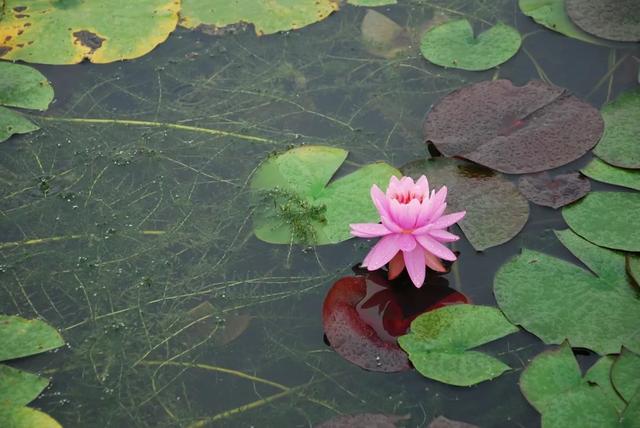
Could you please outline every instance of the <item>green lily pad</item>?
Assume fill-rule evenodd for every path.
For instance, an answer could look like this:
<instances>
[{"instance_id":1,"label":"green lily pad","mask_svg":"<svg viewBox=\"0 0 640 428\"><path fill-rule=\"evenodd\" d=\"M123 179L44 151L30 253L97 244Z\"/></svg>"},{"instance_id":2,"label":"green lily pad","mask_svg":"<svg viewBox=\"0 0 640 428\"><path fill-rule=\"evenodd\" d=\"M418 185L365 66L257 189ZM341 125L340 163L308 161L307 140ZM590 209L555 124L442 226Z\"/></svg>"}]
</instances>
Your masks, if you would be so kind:
<instances>
[{"instance_id":1,"label":"green lily pad","mask_svg":"<svg viewBox=\"0 0 640 428\"><path fill-rule=\"evenodd\" d=\"M399 337L397 342L408 353L410 361L423 376L448 384L460 386L468 386L492 379L509 370L509 366L493 357L483 353L469 350L518 331L517 327L508 322L498 309L490 307L461 304L447 306L421 315L412 322L409 334Z\"/></svg>"},{"instance_id":2,"label":"green lily pad","mask_svg":"<svg viewBox=\"0 0 640 428\"><path fill-rule=\"evenodd\" d=\"M258 35L271 34L301 28L322 20L338 9L338 3L332 0L236 0L232 2L225 0L182 0L180 25L187 28L196 29L200 27L217 29L240 23L246 23L253 24Z\"/></svg>"},{"instance_id":3,"label":"green lily pad","mask_svg":"<svg viewBox=\"0 0 640 428\"><path fill-rule=\"evenodd\" d=\"M370 189L374 183L385 190L391 176L400 176L400 172L386 163L376 163L365 166L350 174L328 183L347 157L348 152L342 149L320 146L303 146L268 158L257 170L251 182L251 188L255 193L257 206L254 216L254 228L257 238L270 243L285 244L296 243L322 245L340 242L351 238L348 224L355 223L378 222L380 217L371 200Z\"/></svg>"},{"instance_id":4,"label":"green lily pad","mask_svg":"<svg viewBox=\"0 0 640 428\"><path fill-rule=\"evenodd\" d=\"M397 4L397 0L347 0L347 3L355 6L359 6L372 7L390 5Z\"/></svg>"},{"instance_id":5,"label":"green lily pad","mask_svg":"<svg viewBox=\"0 0 640 428\"><path fill-rule=\"evenodd\" d=\"M626 273L624 254L596 246L568 230L555 233L563 244L592 271L591 272L572 263L541 253L525 249L521 254L505 264L497 272L494 283L494 293L499 306L510 321L521 326L548 344L559 344L567 340L575 347L587 348L601 354L616 353L624 346L635 352L640 351L640 301Z\"/></svg>"},{"instance_id":6,"label":"green lily pad","mask_svg":"<svg viewBox=\"0 0 640 428\"><path fill-rule=\"evenodd\" d=\"M4 365L0 365L0 406L4 405L23 406L34 400L44 389L50 383L47 379L31 373L20 370Z\"/></svg>"},{"instance_id":7,"label":"green lily pad","mask_svg":"<svg viewBox=\"0 0 640 428\"><path fill-rule=\"evenodd\" d=\"M0 105L30 109L39 110L46 110L53 99L54 93L53 89L46 77L34 68L22 65L5 62L0 62L0 74L3 78L0 81Z\"/></svg>"},{"instance_id":8,"label":"green lily pad","mask_svg":"<svg viewBox=\"0 0 640 428\"><path fill-rule=\"evenodd\" d=\"M542 426L548 428L577 426L582 427L614 427L618 426L619 415L614 404L603 388L582 377L580 369L569 345L565 343L559 349L544 352L536 357L523 372L520 379L520 387L526 398L542 416Z\"/></svg>"},{"instance_id":9,"label":"green lily pad","mask_svg":"<svg viewBox=\"0 0 640 428\"><path fill-rule=\"evenodd\" d=\"M580 236L598 245L609 248L635 252L640 251L640 204L640 193L632 192L592 192L584 198L576 203L563 209L562 214L569 227Z\"/></svg>"},{"instance_id":10,"label":"green lily pad","mask_svg":"<svg viewBox=\"0 0 640 428\"><path fill-rule=\"evenodd\" d=\"M39 127L20 114L0 106L0 142L6 141L10 137L15 134L22 134L31 132L39 129Z\"/></svg>"},{"instance_id":11,"label":"green lily pad","mask_svg":"<svg viewBox=\"0 0 640 428\"><path fill-rule=\"evenodd\" d=\"M1 106L8 106L28 109L43 110L47 109L54 96L53 89L46 78L39 71L27 66L0 61L0 96L0 142L7 140L13 134L29 133L40 128L20 114Z\"/></svg>"},{"instance_id":12,"label":"green lily pad","mask_svg":"<svg viewBox=\"0 0 640 428\"><path fill-rule=\"evenodd\" d=\"M632 255L628 254L626 259L627 271L636 284L640 287L640 255Z\"/></svg>"},{"instance_id":13,"label":"green lily pad","mask_svg":"<svg viewBox=\"0 0 640 428\"><path fill-rule=\"evenodd\" d=\"M0 422L1 426L9 428L62 428L61 425L50 416L40 411L27 407L0 404Z\"/></svg>"},{"instance_id":14,"label":"green lily pad","mask_svg":"<svg viewBox=\"0 0 640 428\"><path fill-rule=\"evenodd\" d=\"M583 31L572 22L566 13L565 6L565 0L519 0L519 6L521 11L526 15L530 17L537 23L566 36L593 44L602 44L602 41Z\"/></svg>"},{"instance_id":15,"label":"green lily pad","mask_svg":"<svg viewBox=\"0 0 640 428\"><path fill-rule=\"evenodd\" d=\"M611 373L611 377L615 388L625 401L630 402L634 396L640 393L640 355L635 354L627 349L624 349L613 366Z\"/></svg>"},{"instance_id":16,"label":"green lily pad","mask_svg":"<svg viewBox=\"0 0 640 428\"><path fill-rule=\"evenodd\" d=\"M615 167L595 157L586 167L581 170L583 174L595 180L606 183L616 185L633 189L640 190L640 170L632 169L627 169Z\"/></svg>"},{"instance_id":17,"label":"green lily pad","mask_svg":"<svg viewBox=\"0 0 640 428\"><path fill-rule=\"evenodd\" d=\"M29 320L15 316L0 315L0 342L2 345L0 348L0 362L33 355L51 350L64 345L64 341L57 330L40 320Z\"/></svg>"},{"instance_id":18,"label":"green lily pad","mask_svg":"<svg viewBox=\"0 0 640 428\"><path fill-rule=\"evenodd\" d=\"M584 380L592 384L597 384L608 399L614 406L618 412L622 412L626 408L627 404L618 393L613 384L612 377L612 369L618 358L615 356L607 355L602 357L592 365L584 376Z\"/></svg>"},{"instance_id":19,"label":"green lily pad","mask_svg":"<svg viewBox=\"0 0 640 428\"><path fill-rule=\"evenodd\" d=\"M36 63L55 64L75 64L87 59L95 63L106 63L139 57L149 52L165 40L177 25L180 0L139 0L132 2L128 0L94 1L62 0L44 0L36 2L26 2L22 0L5 0L5 15L0 23L0 58Z\"/></svg>"},{"instance_id":20,"label":"green lily pad","mask_svg":"<svg viewBox=\"0 0 640 428\"><path fill-rule=\"evenodd\" d=\"M612 102L603 107L602 114L605 124L604 135L593 151L596 155L609 164L624 168L640 169L640 144L638 144L638 135L640 135L640 99L640 87L624 93Z\"/></svg>"},{"instance_id":21,"label":"green lily pad","mask_svg":"<svg viewBox=\"0 0 640 428\"><path fill-rule=\"evenodd\" d=\"M447 206L453 211L467 210L467 214L463 220L458 223L467 238L476 250L480 251L509 241L520 232L526 223L529 216L529 203L519 192L516 186L501 174L469 162L447 158L434 158L427 160L421 160L409 163L401 168L402 173L415 179L424 174L428 178L431 188L438 188L446 184L448 191Z\"/></svg>"},{"instance_id":22,"label":"green lily pad","mask_svg":"<svg viewBox=\"0 0 640 428\"><path fill-rule=\"evenodd\" d=\"M580 28L589 33L605 39L631 42L640 41L640 3L636 0L566 0L566 9L567 13L573 22Z\"/></svg>"},{"instance_id":23,"label":"green lily pad","mask_svg":"<svg viewBox=\"0 0 640 428\"><path fill-rule=\"evenodd\" d=\"M475 71L486 70L497 66L505 62L517 53L521 45L521 37L517 30L507 25L500 23L474 37L473 29L469 21L463 19L443 23L432 28L423 34L421 41L421 51L424 57L431 62L440 66Z\"/></svg>"}]
</instances>

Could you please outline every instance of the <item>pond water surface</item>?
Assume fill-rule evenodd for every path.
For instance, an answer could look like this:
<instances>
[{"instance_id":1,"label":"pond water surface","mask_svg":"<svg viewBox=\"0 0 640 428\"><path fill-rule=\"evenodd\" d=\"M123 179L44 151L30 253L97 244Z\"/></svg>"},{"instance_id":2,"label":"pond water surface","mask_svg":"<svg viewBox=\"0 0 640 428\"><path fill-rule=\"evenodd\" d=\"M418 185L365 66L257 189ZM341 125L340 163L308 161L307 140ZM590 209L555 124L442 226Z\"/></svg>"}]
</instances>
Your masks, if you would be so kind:
<instances>
[{"instance_id":1,"label":"pond water surface","mask_svg":"<svg viewBox=\"0 0 640 428\"><path fill-rule=\"evenodd\" d=\"M377 159L398 166L429 155L420 130L427 108L455 88L478 81L504 77L519 85L540 77L565 88L598 107L637 83L637 48L588 45L542 28L520 13L515 0L422 1L409 0L392 7L376 8L401 24L418 30L437 13L467 16L479 30L500 20L514 26L526 37L518 55L494 71L470 72L439 68L423 60L416 46L394 59L377 58L364 48L359 28L366 9L346 6L323 22L289 33L257 38L252 30L217 36L178 29L167 41L142 59L106 65L37 66L53 83L57 100L38 122L43 130L5 142L0 159L2 190L0 232L3 242L43 239L35 243L0 246L0 312L44 319L60 330L70 346L17 364L51 377L52 384L33 405L53 415L64 427L185 427L213 417L212 426L311 427L339 414L380 413L410 416L404 426L425 426L438 414L486 427L536 427L540 418L517 388L521 369L546 346L524 330L483 347L516 369L494 380L469 388L452 387L423 378L415 370L388 374L365 371L339 357L323 340L321 309L327 289L363 258L371 244L360 239L316 248L266 244L253 236L247 182L260 161L273 152L304 144L319 144L345 148L351 153L340 174ZM509 243L477 253L464 238L456 245L460 255L456 271L445 277L450 288L463 292L475 303L495 306L491 283L498 267L526 246L574 261L552 233L566 227L558 211L532 205L530 219L523 231ZM560 169L572 172L586 164L590 155ZM208 317L206 331L188 326L201 316ZM232 136L202 130L222 130L242 135ZM594 359L586 353L579 360L587 364ZM126 121L152 122L147 126L132 125Z\"/></svg>"}]
</instances>

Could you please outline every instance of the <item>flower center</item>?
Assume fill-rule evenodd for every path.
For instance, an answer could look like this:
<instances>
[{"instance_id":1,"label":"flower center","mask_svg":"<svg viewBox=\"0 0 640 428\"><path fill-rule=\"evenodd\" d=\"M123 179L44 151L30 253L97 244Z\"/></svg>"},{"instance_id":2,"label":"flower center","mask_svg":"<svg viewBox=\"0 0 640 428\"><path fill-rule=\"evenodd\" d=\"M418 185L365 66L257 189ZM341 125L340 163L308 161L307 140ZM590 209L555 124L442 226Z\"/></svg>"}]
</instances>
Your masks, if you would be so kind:
<instances>
[{"instance_id":1,"label":"flower center","mask_svg":"<svg viewBox=\"0 0 640 428\"><path fill-rule=\"evenodd\" d=\"M400 204L408 204L413 200L415 199L422 203L424 198L424 195L418 194L416 194L412 192L406 192L404 193L399 193L393 196L393 198L397 200Z\"/></svg>"}]
</instances>

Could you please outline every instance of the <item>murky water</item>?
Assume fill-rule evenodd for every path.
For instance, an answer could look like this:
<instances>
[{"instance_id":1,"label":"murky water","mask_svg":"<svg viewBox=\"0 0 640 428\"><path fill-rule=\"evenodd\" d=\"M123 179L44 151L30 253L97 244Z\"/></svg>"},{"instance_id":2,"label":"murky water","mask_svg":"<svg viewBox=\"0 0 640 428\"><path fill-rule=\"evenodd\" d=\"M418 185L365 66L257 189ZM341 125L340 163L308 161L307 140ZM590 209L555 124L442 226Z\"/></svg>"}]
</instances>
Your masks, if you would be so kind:
<instances>
[{"instance_id":1,"label":"murky water","mask_svg":"<svg viewBox=\"0 0 640 428\"><path fill-rule=\"evenodd\" d=\"M413 1L378 9L403 25L418 29L438 11L469 17L478 27L501 20L517 27L526 38L519 54L496 71L477 73L447 70L427 64L415 47L406 55L390 60L374 57L362 45L359 26L366 9L347 7L321 23L287 34L256 38L252 31L216 36L178 30L161 47L139 60L118 64L39 67L56 89L56 101L39 122L43 130L5 142L0 159L1 202L0 233L0 312L44 319L61 330L70 347L17 364L52 377L52 386L34 403L68 427L107 426L117 427L188 426L211 417L216 426L309 427L339 414L376 412L411 415L405 426L423 426L438 414L486 427L539 426L539 416L520 394L517 383L522 367L545 346L524 331L486 346L516 370L472 388L455 388L425 379L414 371L392 374L369 373L345 361L322 342L321 305L327 289L365 255L370 244L353 240L334 246L313 249L268 245L252 236L247 181L259 162L271 152L302 144L324 144L350 150L346 170L379 159L397 166L428 155L421 136L421 122L429 106L448 92L468 83L499 77L521 84L538 77L567 88L598 107L636 82L638 49L589 45L544 30L519 13L516 2L505 0ZM525 246L573 259L555 240L552 230L565 228L560 213L533 205L530 220L523 232L511 242L479 254L462 239L457 274L448 275L449 286L467 294L475 303L493 305L492 282L495 269ZM205 332L189 326L204 315L209 327ZM583 158L561 170L571 171L587 163ZM208 312L189 312L204 303Z\"/></svg>"}]
</instances>

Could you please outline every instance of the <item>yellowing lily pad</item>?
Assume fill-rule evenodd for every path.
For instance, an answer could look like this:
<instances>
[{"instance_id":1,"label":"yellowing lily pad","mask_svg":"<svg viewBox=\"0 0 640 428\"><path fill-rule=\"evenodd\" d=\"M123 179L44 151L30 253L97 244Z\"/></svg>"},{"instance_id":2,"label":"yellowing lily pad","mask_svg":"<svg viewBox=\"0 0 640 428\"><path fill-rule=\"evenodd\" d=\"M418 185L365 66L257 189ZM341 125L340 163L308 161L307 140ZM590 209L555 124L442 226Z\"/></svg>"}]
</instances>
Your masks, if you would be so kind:
<instances>
[{"instance_id":1,"label":"yellowing lily pad","mask_svg":"<svg viewBox=\"0 0 640 428\"><path fill-rule=\"evenodd\" d=\"M640 169L640 144L639 140L640 130L640 87L622 94L615 100L605 106L602 110L602 114L605 124L605 129L603 137L593 151L596 155L609 164L624 168Z\"/></svg>"},{"instance_id":2,"label":"yellowing lily pad","mask_svg":"<svg viewBox=\"0 0 640 428\"><path fill-rule=\"evenodd\" d=\"M427 175L431 189L446 185L448 189L448 206L451 211L466 210L467 214L459 224L466 237L476 250L481 251L508 242L520 232L529 218L529 203L519 192L516 186L503 175L481 166L461 160L445 158L434 158L427 160L421 160L409 163L401 168L403 173L416 179L422 175Z\"/></svg>"},{"instance_id":3,"label":"yellowing lily pad","mask_svg":"<svg viewBox=\"0 0 640 428\"><path fill-rule=\"evenodd\" d=\"M233 0L182 0L182 8L180 14L180 25L192 29L196 29L201 26L206 27L221 28L231 25L241 23L253 24L258 35L271 34L301 28L322 20L338 9L338 3L334 0Z\"/></svg>"},{"instance_id":4,"label":"yellowing lily pad","mask_svg":"<svg viewBox=\"0 0 640 428\"><path fill-rule=\"evenodd\" d=\"M254 192L256 204L254 216L254 228L256 236L263 241L280 244L296 243L321 245L340 242L351 238L348 224L356 223L379 222L379 216L371 200L370 187L375 184L384 189L393 175L400 176L400 171L385 163L376 163L365 166L350 174L328 183L349 154L343 149L321 146L302 146L269 158L259 167L251 182L251 188Z\"/></svg>"},{"instance_id":5,"label":"yellowing lily pad","mask_svg":"<svg viewBox=\"0 0 640 428\"><path fill-rule=\"evenodd\" d=\"M567 340L572 346L590 349L601 354L616 353L624 346L635 352L640 351L640 300L626 272L624 254L596 246L567 230L556 233L564 245L591 270L589 271L572 263L541 253L525 249L522 253L501 267L496 275L494 283L494 293L499 306L508 319L534 334L548 344L559 344Z\"/></svg>"},{"instance_id":6,"label":"yellowing lily pad","mask_svg":"<svg viewBox=\"0 0 640 428\"><path fill-rule=\"evenodd\" d=\"M3 404L0 404L0 422L1 426L9 428L62 428L62 426L50 416L38 410L27 407L15 406Z\"/></svg>"},{"instance_id":7,"label":"yellowing lily pad","mask_svg":"<svg viewBox=\"0 0 640 428\"><path fill-rule=\"evenodd\" d=\"M44 322L39 320L29 320L15 316L0 315L0 351L0 361L4 361L28 356L48 351L62 346L64 342L61 336L55 329Z\"/></svg>"},{"instance_id":8,"label":"yellowing lily pad","mask_svg":"<svg viewBox=\"0 0 640 428\"><path fill-rule=\"evenodd\" d=\"M638 190L640 190L640 170L636 169L628 169L615 167L595 157L588 165L581 170L583 174L597 181Z\"/></svg>"},{"instance_id":9,"label":"yellowing lily pad","mask_svg":"<svg viewBox=\"0 0 640 428\"><path fill-rule=\"evenodd\" d=\"M566 13L565 8L565 0L519 0L519 6L521 11L526 15L530 17L536 22L552 30L560 33L566 36L590 43L597 44L602 44L602 41L583 31L572 22Z\"/></svg>"},{"instance_id":10,"label":"yellowing lily pad","mask_svg":"<svg viewBox=\"0 0 640 428\"><path fill-rule=\"evenodd\" d=\"M105 63L139 57L149 52L165 40L177 25L180 0L112 0L108 1L96 0L43 0L39 1L5 0L5 15L0 22L0 58L36 63L55 64L75 64L87 59L95 63Z\"/></svg>"},{"instance_id":11,"label":"yellowing lily pad","mask_svg":"<svg viewBox=\"0 0 640 428\"><path fill-rule=\"evenodd\" d=\"M475 37L471 24L466 20L456 20L443 23L432 28L423 34L421 41L421 51L424 57L431 62L441 66L474 71L487 70L505 62L517 53L521 44L521 37L517 30L507 25L499 23Z\"/></svg>"},{"instance_id":12,"label":"yellowing lily pad","mask_svg":"<svg viewBox=\"0 0 640 428\"><path fill-rule=\"evenodd\" d=\"M600 246L620 250L636 252L640 252L640 193L634 192L592 192L583 199L574 204L564 208L562 214L569 227L576 233L586 239Z\"/></svg>"},{"instance_id":13,"label":"yellowing lily pad","mask_svg":"<svg viewBox=\"0 0 640 428\"><path fill-rule=\"evenodd\" d=\"M484 353L469 350L518 331L516 327L507 320L498 309L486 306L464 305L447 306L418 316L412 323L409 334L399 337L397 342L408 353L410 361L423 376L448 384L460 386L468 386L492 379L511 368L499 360Z\"/></svg>"}]
</instances>

